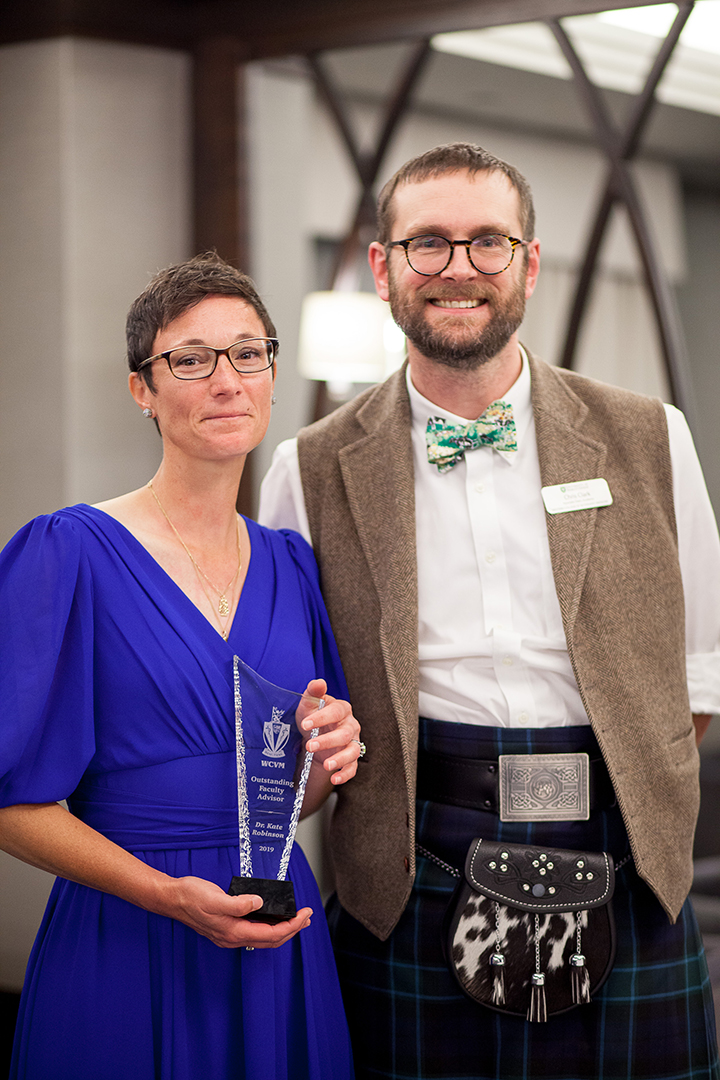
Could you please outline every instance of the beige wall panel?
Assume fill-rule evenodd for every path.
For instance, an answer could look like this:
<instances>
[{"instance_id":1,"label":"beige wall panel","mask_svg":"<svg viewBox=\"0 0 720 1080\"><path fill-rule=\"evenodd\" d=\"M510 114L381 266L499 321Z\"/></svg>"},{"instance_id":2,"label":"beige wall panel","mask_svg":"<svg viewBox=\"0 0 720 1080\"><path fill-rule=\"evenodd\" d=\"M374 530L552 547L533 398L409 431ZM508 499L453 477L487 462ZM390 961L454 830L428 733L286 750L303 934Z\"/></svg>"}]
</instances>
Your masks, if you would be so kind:
<instances>
[{"instance_id":1,"label":"beige wall panel","mask_svg":"<svg viewBox=\"0 0 720 1080\"><path fill-rule=\"evenodd\" d=\"M128 394L123 340L127 307L156 269L187 256L189 244L189 60L182 55L157 50L66 39L0 48L0 454L0 544L31 517L75 501L95 502L145 483L159 462L160 444L153 425L144 420ZM0 989L18 989L52 877L0 854Z\"/></svg>"},{"instance_id":2,"label":"beige wall panel","mask_svg":"<svg viewBox=\"0 0 720 1080\"><path fill-rule=\"evenodd\" d=\"M65 422L63 411L63 275L64 257L62 148L65 128L62 93L62 55L56 42L0 48L0 345L0 544L7 540L18 527L34 515L62 501Z\"/></svg>"}]
</instances>

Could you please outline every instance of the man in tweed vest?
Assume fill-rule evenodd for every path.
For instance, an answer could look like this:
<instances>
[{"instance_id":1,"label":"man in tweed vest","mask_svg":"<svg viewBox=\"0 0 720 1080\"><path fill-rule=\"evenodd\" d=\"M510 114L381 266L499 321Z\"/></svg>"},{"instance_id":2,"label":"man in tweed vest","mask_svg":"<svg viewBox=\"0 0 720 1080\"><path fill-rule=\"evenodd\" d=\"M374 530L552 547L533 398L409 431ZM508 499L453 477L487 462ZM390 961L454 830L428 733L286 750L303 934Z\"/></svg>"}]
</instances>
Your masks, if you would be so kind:
<instances>
[{"instance_id":1,"label":"man in tweed vest","mask_svg":"<svg viewBox=\"0 0 720 1080\"><path fill-rule=\"evenodd\" d=\"M328 908L359 1077L585 1080L718 1078L718 1063L711 994L699 932L687 897L692 877L692 844L699 800L697 743L720 704L720 544L692 441L681 413L659 402L549 367L522 348L516 335L540 269L531 192L518 171L476 146L452 143L406 163L378 197L378 239L368 253L377 289L408 338L408 363L401 371L279 447L263 487L261 517L265 524L302 530L316 551L327 605L368 751L354 783L340 793L329 836L338 889ZM443 958L442 923L470 842L475 838L610 853L618 867L614 900L618 950L612 972L590 1001L540 1023L492 1010L465 997ZM550 803L517 821L500 787L498 757L551 754L588 762L587 809L569 821ZM563 978L549 935L541 941L540 962L548 977Z\"/></svg>"}]
</instances>

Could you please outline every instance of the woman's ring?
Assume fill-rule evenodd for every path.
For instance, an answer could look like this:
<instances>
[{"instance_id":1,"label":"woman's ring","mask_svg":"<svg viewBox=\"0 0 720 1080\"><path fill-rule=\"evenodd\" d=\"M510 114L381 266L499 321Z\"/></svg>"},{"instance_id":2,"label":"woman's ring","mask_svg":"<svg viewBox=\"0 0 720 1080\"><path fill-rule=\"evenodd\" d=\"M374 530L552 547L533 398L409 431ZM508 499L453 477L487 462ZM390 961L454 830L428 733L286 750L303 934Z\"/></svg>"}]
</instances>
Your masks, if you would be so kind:
<instances>
[{"instance_id":1,"label":"woman's ring","mask_svg":"<svg viewBox=\"0 0 720 1080\"><path fill-rule=\"evenodd\" d=\"M351 741L356 743L360 748L359 759L365 756L367 748L365 743L357 739L352 739Z\"/></svg>"}]
</instances>

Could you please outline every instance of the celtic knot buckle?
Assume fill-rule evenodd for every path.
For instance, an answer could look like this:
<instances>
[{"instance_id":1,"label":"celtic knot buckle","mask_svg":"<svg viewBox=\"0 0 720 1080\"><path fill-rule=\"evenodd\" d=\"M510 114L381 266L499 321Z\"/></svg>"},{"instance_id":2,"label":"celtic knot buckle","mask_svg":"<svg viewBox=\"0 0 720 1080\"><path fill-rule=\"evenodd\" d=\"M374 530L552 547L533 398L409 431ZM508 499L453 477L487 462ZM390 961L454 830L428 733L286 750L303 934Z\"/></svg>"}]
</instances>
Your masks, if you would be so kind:
<instances>
[{"instance_id":1,"label":"celtic knot buckle","mask_svg":"<svg viewBox=\"0 0 720 1080\"><path fill-rule=\"evenodd\" d=\"M565 754L499 755L499 816L502 821L561 821L588 820L590 810L589 787L589 756L585 753Z\"/></svg>"}]
</instances>

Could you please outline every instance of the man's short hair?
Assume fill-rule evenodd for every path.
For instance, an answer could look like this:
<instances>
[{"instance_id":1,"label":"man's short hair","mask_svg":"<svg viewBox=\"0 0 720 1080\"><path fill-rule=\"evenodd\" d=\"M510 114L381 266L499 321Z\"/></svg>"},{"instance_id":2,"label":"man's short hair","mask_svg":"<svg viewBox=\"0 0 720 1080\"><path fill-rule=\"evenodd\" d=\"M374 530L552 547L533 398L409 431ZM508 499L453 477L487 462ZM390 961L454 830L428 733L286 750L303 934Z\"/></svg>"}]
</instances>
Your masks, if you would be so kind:
<instances>
[{"instance_id":1,"label":"man's short hair","mask_svg":"<svg viewBox=\"0 0 720 1080\"><path fill-rule=\"evenodd\" d=\"M400 184L418 183L450 173L465 171L472 175L481 172L499 172L505 175L518 194L522 234L521 239L532 240L535 234L535 216L531 189L523 175L514 167L491 154L479 145L459 142L438 146L405 163L384 186L379 194L377 208L377 239L383 246L390 242L392 227L394 222L393 197Z\"/></svg>"},{"instance_id":2,"label":"man's short hair","mask_svg":"<svg viewBox=\"0 0 720 1080\"><path fill-rule=\"evenodd\" d=\"M157 334L177 318L209 296L234 296L251 306L262 322L267 337L276 337L275 327L250 277L223 260L214 252L206 252L161 271L153 277L145 289L133 303L128 314L126 325L127 357L130 370L135 372L140 364L152 354L153 344ZM141 373L149 387L153 388L150 364Z\"/></svg>"}]
</instances>

